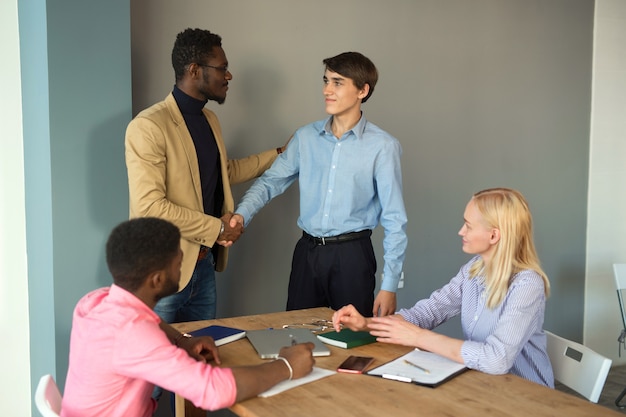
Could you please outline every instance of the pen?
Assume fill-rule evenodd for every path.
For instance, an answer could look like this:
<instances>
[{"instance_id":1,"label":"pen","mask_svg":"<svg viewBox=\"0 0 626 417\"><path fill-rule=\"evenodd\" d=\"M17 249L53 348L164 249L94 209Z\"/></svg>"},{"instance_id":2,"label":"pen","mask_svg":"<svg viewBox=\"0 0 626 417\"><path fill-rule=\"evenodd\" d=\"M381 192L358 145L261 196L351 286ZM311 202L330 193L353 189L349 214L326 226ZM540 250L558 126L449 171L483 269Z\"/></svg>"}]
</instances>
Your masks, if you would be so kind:
<instances>
[{"instance_id":1,"label":"pen","mask_svg":"<svg viewBox=\"0 0 626 417\"><path fill-rule=\"evenodd\" d=\"M422 367L416 364L405 359L404 362L405 363L418 369L424 372L425 373L430 374L430 372L429 370Z\"/></svg>"},{"instance_id":2,"label":"pen","mask_svg":"<svg viewBox=\"0 0 626 417\"><path fill-rule=\"evenodd\" d=\"M386 379L389 379L404 382L408 382L408 383L412 382L412 378L397 375L389 374L382 374L382 377Z\"/></svg>"}]
</instances>

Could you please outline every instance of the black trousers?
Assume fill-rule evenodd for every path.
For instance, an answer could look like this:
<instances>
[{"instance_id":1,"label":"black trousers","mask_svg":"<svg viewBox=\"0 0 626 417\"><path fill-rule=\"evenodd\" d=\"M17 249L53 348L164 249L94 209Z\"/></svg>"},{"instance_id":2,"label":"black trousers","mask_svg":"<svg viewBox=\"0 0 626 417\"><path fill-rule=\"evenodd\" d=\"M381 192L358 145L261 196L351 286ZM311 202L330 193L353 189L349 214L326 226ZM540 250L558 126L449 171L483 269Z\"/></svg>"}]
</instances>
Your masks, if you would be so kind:
<instances>
[{"instance_id":1,"label":"black trousers","mask_svg":"<svg viewBox=\"0 0 626 417\"><path fill-rule=\"evenodd\" d=\"M329 307L336 310L348 304L353 304L358 311L367 318L372 316L374 293L376 282L375 276L377 267L376 260L370 237L366 237L342 242L319 245L304 236L298 241L294 250L288 292L287 310L320 307Z\"/></svg>"}]
</instances>

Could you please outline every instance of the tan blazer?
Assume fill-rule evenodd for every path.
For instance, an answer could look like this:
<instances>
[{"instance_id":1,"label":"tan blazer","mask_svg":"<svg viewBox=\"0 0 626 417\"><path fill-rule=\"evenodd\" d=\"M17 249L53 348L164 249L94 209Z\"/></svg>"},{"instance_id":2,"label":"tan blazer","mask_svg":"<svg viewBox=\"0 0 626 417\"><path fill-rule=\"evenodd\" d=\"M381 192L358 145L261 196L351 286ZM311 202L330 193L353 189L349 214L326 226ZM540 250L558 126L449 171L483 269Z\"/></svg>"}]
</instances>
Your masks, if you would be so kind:
<instances>
[{"instance_id":1,"label":"tan blazer","mask_svg":"<svg viewBox=\"0 0 626 417\"><path fill-rule=\"evenodd\" d=\"M221 227L221 219L204 214L198 161L194 144L174 97L171 93L164 100L139 113L128 125L125 140L125 153L129 185L130 217L159 217L170 221L179 227L181 234L181 246L183 257L179 290L184 289L192 277L201 244L213 248ZM220 154L224 199L222 214L234 211L234 204L230 184L237 184L258 177L271 166L277 155L275 148L240 160L228 160L219 122L215 114L204 108L204 113L213 131ZM220 245L216 262L216 271L223 271L227 264L228 250Z\"/></svg>"}]
</instances>

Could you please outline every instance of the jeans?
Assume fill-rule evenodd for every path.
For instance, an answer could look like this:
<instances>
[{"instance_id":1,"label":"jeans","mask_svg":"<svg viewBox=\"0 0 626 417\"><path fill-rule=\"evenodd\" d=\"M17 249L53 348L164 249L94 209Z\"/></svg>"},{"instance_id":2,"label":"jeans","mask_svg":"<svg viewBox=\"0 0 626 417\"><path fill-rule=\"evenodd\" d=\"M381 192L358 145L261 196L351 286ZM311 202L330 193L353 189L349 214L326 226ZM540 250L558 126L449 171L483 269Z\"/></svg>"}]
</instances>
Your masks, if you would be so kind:
<instances>
[{"instance_id":1,"label":"jeans","mask_svg":"<svg viewBox=\"0 0 626 417\"><path fill-rule=\"evenodd\" d=\"M216 288L214 262L212 254L210 250L205 258L197 262L191 280L184 289L177 293L163 298L156 304L154 310L165 322L170 323L214 319L216 316Z\"/></svg>"}]
</instances>

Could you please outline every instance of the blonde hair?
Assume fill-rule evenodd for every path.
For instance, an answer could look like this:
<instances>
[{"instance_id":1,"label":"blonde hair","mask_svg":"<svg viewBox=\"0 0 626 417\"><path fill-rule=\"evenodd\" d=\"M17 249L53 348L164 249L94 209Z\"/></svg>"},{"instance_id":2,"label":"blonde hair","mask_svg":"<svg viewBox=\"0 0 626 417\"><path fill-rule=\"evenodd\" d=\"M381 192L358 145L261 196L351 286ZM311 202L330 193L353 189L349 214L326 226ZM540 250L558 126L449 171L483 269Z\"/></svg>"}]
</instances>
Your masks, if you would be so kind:
<instances>
[{"instance_id":1,"label":"blonde hair","mask_svg":"<svg viewBox=\"0 0 626 417\"><path fill-rule=\"evenodd\" d=\"M545 295L549 297L550 289L549 281L540 264L533 241L532 218L527 202L521 193L515 190L506 188L494 188L480 191L471 198L480 212L486 225L500 231L500 239L496 244L494 253L489 264L485 265L483 259L479 258L470 268L470 277L474 278L479 275L484 274L487 293L487 308L494 308L501 303L506 295L513 276L520 271L529 269L534 271L540 275L544 281Z\"/></svg>"}]
</instances>

